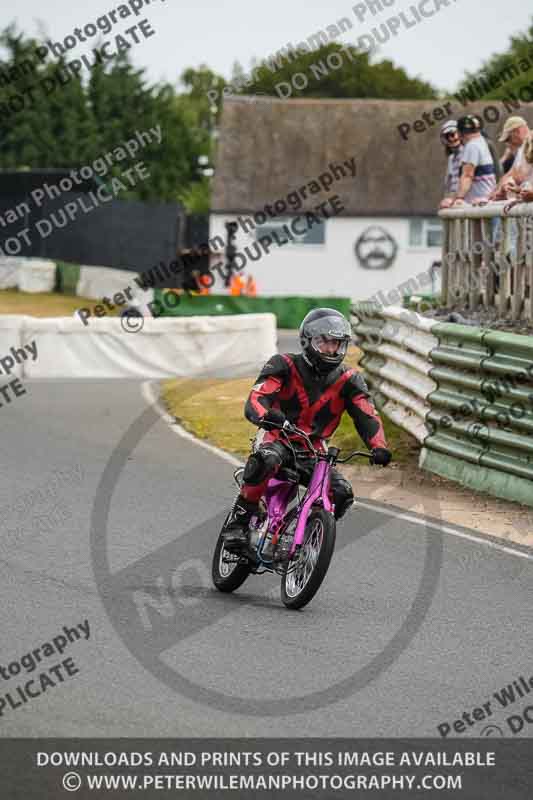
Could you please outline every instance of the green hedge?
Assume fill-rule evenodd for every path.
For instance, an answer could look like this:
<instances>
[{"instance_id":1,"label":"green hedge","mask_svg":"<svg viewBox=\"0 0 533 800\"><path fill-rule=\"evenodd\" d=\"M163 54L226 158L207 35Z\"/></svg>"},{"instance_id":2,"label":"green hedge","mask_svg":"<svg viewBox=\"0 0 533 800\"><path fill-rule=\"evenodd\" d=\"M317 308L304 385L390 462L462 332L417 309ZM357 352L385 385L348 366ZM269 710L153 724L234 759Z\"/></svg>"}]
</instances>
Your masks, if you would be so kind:
<instances>
[{"instance_id":1,"label":"green hedge","mask_svg":"<svg viewBox=\"0 0 533 800\"><path fill-rule=\"evenodd\" d=\"M278 327L293 329L299 327L302 319L312 309L323 306L337 309L349 319L350 309L350 299L337 297L303 297L299 296L275 297L256 297L217 295L198 295L190 296L186 294L174 295L171 302L180 301L174 306L168 303L163 290L155 289L155 296L154 315L159 316L187 316L224 315L250 313L275 313Z\"/></svg>"}]
</instances>

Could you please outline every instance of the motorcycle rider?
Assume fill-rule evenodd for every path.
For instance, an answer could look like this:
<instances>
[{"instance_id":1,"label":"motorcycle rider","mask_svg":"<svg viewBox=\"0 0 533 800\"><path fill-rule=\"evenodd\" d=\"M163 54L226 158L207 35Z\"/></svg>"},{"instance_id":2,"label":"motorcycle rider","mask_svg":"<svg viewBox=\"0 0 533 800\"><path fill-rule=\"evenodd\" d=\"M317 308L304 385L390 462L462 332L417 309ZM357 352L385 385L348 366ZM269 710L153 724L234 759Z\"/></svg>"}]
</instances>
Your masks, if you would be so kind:
<instances>
[{"instance_id":1,"label":"motorcycle rider","mask_svg":"<svg viewBox=\"0 0 533 800\"><path fill-rule=\"evenodd\" d=\"M264 430L258 433L253 451L245 465L241 490L224 530L225 547L229 550L238 550L246 545L251 517L258 511L258 505L269 479L282 467L294 468L294 457L280 432L284 430L297 454L297 468L301 484L308 485L313 469L313 458L306 443L289 429L293 425L306 432L316 449L325 449L325 440L333 435L345 410L352 418L356 429L372 454L372 463L387 466L391 459L381 420L370 398L366 384L361 374L342 365L351 337L350 325L343 315L335 309L319 308L307 313L299 328L301 354L280 354L272 356L262 369L245 405L245 415L248 420ZM331 493L337 519L342 517L354 501L352 487L337 469L331 469Z\"/></svg>"}]
</instances>

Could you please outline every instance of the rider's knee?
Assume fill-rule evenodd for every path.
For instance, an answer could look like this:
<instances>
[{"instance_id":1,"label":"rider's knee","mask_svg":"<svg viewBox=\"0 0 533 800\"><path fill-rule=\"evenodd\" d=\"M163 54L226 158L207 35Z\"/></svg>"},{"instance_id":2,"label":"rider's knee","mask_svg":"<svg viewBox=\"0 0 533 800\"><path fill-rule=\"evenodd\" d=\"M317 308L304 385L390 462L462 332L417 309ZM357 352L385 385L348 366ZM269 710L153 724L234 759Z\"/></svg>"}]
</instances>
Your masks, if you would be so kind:
<instances>
[{"instance_id":1,"label":"rider's knee","mask_svg":"<svg viewBox=\"0 0 533 800\"><path fill-rule=\"evenodd\" d=\"M243 481L248 484L255 485L262 483L268 477L277 471L281 464L282 459L279 453L272 449L265 448L261 448L254 453L251 454L245 466L243 477Z\"/></svg>"}]
</instances>

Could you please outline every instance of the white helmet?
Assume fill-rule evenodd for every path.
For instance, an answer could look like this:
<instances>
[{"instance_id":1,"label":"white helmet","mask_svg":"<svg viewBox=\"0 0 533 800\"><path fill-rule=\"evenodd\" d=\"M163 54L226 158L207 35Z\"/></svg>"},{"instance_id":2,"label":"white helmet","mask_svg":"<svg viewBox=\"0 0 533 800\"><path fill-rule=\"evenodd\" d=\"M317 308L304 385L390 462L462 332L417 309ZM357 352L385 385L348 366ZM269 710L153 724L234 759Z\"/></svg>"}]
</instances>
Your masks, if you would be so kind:
<instances>
[{"instance_id":1,"label":"white helmet","mask_svg":"<svg viewBox=\"0 0 533 800\"><path fill-rule=\"evenodd\" d=\"M446 138L446 134L457 132L458 128L457 121L455 120L448 120L441 126L440 137L442 144L448 147L449 144Z\"/></svg>"}]
</instances>

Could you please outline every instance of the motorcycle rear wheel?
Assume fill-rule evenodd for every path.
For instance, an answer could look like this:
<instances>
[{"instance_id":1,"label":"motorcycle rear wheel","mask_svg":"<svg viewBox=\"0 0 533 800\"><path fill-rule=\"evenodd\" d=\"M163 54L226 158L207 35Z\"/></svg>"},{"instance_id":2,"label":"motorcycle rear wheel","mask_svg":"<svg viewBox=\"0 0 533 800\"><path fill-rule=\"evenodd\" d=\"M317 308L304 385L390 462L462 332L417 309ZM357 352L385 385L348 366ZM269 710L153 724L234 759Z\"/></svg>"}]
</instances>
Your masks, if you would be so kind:
<instances>
[{"instance_id":1,"label":"motorcycle rear wheel","mask_svg":"<svg viewBox=\"0 0 533 800\"><path fill-rule=\"evenodd\" d=\"M225 593L229 593L234 591L242 585L249 575L251 571L251 565L245 561L236 554L225 549L223 532L220 532L213 556L212 565L212 578L214 586L220 591Z\"/></svg>"}]
</instances>

